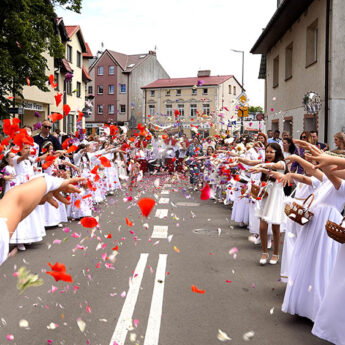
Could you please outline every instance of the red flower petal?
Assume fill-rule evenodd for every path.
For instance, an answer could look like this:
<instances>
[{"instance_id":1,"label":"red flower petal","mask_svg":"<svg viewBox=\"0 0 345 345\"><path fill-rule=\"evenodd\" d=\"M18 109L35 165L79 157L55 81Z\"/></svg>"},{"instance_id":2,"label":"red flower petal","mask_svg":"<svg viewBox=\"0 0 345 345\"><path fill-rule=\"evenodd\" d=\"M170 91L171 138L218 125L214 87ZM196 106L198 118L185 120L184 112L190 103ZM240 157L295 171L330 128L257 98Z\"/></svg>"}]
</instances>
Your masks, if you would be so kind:
<instances>
[{"instance_id":1,"label":"red flower petal","mask_svg":"<svg viewBox=\"0 0 345 345\"><path fill-rule=\"evenodd\" d=\"M81 219L81 223L83 227L89 228L93 228L97 226L98 224L97 220L93 217L83 217L85 218Z\"/></svg>"},{"instance_id":2,"label":"red flower petal","mask_svg":"<svg viewBox=\"0 0 345 345\"><path fill-rule=\"evenodd\" d=\"M201 194L200 199L202 200L206 200L210 199L211 195L211 189L207 183L204 188L201 190Z\"/></svg>"},{"instance_id":3,"label":"red flower petal","mask_svg":"<svg viewBox=\"0 0 345 345\"><path fill-rule=\"evenodd\" d=\"M150 198L143 198L138 201L138 205L140 208L143 215L143 216L148 217L156 203L155 200L154 200Z\"/></svg>"},{"instance_id":4,"label":"red flower petal","mask_svg":"<svg viewBox=\"0 0 345 345\"><path fill-rule=\"evenodd\" d=\"M195 285L192 285L191 288L194 293L204 294L206 290L202 290L198 289Z\"/></svg>"},{"instance_id":5,"label":"red flower petal","mask_svg":"<svg viewBox=\"0 0 345 345\"><path fill-rule=\"evenodd\" d=\"M131 221L126 217L125 220L126 220L126 224L130 227L134 226L133 225L133 222Z\"/></svg>"},{"instance_id":6,"label":"red flower petal","mask_svg":"<svg viewBox=\"0 0 345 345\"><path fill-rule=\"evenodd\" d=\"M99 158L101 162L101 164L105 167L111 167L111 164L109 160L105 157L101 157Z\"/></svg>"}]
</instances>

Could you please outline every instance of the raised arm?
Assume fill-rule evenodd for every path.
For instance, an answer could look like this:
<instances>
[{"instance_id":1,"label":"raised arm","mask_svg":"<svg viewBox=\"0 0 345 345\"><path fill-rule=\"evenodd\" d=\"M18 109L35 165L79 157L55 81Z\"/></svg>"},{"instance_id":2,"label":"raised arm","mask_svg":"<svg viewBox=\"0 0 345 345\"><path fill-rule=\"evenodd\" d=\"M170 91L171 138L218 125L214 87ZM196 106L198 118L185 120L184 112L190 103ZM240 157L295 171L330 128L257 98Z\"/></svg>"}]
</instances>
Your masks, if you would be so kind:
<instances>
[{"instance_id":1,"label":"raised arm","mask_svg":"<svg viewBox=\"0 0 345 345\"><path fill-rule=\"evenodd\" d=\"M310 175L314 176L315 177L319 180L322 181L324 175L322 171L318 169L315 169L314 165L306 160L297 155L292 155L286 158L286 162L296 162L300 165L301 165L304 170Z\"/></svg>"}]
</instances>

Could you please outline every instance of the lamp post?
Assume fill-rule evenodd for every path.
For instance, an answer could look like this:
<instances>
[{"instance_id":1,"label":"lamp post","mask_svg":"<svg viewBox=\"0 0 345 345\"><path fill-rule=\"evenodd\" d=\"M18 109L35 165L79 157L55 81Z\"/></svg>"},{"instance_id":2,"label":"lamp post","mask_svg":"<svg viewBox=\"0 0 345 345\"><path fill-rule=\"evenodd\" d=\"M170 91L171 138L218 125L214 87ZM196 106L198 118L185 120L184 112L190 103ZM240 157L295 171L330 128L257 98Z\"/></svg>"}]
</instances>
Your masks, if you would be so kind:
<instances>
[{"instance_id":1,"label":"lamp post","mask_svg":"<svg viewBox=\"0 0 345 345\"><path fill-rule=\"evenodd\" d=\"M242 55L242 83L241 88L242 94L244 91L244 51L236 50L232 49L230 50L237 53L241 53ZM241 123L241 135L243 134L244 130L243 118L243 114L242 112Z\"/></svg>"}]
</instances>

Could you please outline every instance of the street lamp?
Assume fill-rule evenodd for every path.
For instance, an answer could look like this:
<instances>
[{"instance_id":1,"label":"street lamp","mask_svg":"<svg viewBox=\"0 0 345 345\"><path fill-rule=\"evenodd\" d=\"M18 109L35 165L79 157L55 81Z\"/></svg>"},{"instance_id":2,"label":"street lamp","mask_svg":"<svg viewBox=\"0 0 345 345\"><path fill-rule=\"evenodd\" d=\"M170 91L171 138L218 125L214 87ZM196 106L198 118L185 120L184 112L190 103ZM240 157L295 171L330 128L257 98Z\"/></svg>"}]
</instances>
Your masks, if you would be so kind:
<instances>
[{"instance_id":1,"label":"street lamp","mask_svg":"<svg viewBox=\"0 0 345 345\"><path fill-rule=\"evenodd\" d=\"M236 50L232 49L230 50L237 53L241 53L242 55L242 86L241 84L242 94L244 91L244 51ZM242 113L241 122L241 135L242 135L244 131L243 119L243 115Z\"/></svg>"}]
</instances>

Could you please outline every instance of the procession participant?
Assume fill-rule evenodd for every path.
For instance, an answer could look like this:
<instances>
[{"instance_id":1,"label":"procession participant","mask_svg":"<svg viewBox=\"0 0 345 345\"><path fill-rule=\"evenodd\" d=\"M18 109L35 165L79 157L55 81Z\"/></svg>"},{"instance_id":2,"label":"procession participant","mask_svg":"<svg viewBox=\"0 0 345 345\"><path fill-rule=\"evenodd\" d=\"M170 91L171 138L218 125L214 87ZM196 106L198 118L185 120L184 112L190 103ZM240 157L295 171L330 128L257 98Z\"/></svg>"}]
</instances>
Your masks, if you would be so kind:
<instances>
[{"instance_id":1,"label":"procession participant","mask_svg":"<svg viewBox=\"0 0 345 345\"><path fill-rule=\"evenodd\" d=\"M262 173L261 181L268 186L266 186L267 197L262 199L258 205L257 210L257 215L260 219L260 235L261 241L262 253L259 263L264 266L270 258L267 250L267 238L268 224L272 224L274 247L274 251L271 259L268 263L273 264L277 264L279 260L280 225L284 222L285 218L283 211L283 205L285 196L282 185L274 178L269 177L269 170L275 170L282 173L286 172L286 166L280 145L276 143L272 143L267 145L265 152L265 160L269 163L260 163L248 171L258 173Z\"/></svg>"},{"instance_id":2,"label":"procession participant","mask_svg":"<svg viewBox=\"0 0 345 345\"><path fill-rule=\"evenodd\" d=\"M73 184L81 181L81 179L70 179L66 180L44 176L41 176L17 186L8 191L0 201L0 265L7 259L9 251L9 242L19 224L29 216L34 211L38 204L48 202L57 205L56 199L68 205L67 199L61 193L79 193L79 189Z\"/></svg>"},{"instance_id":3,"label":"procession participant","mask_svg":"<svg viewBox=\"0 0 345 345\"><path fill-rule=\"evenodd\" d=\"M48 120L44 120L41 127L40 133L33 137L34 138L34 142L39 145L39 153L41 156L42 152L42 147L44 143L44 142L48 141L52 142L54 148L54 152L55 151L63 149L57 138L50 134L50 131L52 127L52 123Z\"/></svg>"},{"instance_id":4,"label":"procession participant","mask_svg":"<svg viewBox=\"0 0 345 345\"><path fill-rule=\"evenodd\" d=\"M199 140L197 136L194 136L192 143L190 145L187 150L186 156L188 157L186 163L188 164L189 168L189 173L191 188L194 188L195 192L197 190L197 186L199 179L200 169L200 165L196 158L201 155L202 156L203 154L202 147Z\"/></svg>"},{"instance_id":5,"label":"procession participant","mask_svg":"<svg viewBox=\"0 0 345 345\"><path fill-rule=\"evenodd\" d=\"M38 242L42 241L42 237L46 236L43 220L40 212L36 207L30 214L30 215L21 221L16 229L9 243L16 244L19 250L25 250L25 244L31 243ZM31 148L31 146L27 144L23 144L21 149L15 157L13 157L13 162L16 174L16 184L24 183L32 179L34 175L34 171L30 160L29 159Z\"/></svg>"},{"instance_id":6,"label":"procession participant","mask_svg":"<svg viewBox=\"0 0 345 345\"><path fill-rule=\"evenodd\" d=\"M166 137L164 141L165 147L165 166L169 174L172 174L175 170L175 159L176 161L175 153L177 150L177 145L176 147L177 141L173 138L172 134L169 134L167 138Z\"/></svg>"},{"instance_id":7,"label":"procession participant","mask_svg":"<svg viewBox=\"0 0 345 345\"><path fill-rule=\"evenodd\" d=\"M313 165L298 156L294 155L287 159L297 161L306 170L322 182L318 188L314 191L314 200L310 208L314 215L312 219L303 227L297 238L292 257L289 270L289 281L286 288L282 310L291 314L296 314L314 320L318 311L331 275L339 248L340 244L329 238L325 230L325 226L328 220L339 223L342 218L340 213L343 209L345 200L345 182L332 173L333 166L324 167L323 172L317 169L313 169ZM313 145L296 139L295 143L300 146L309 151L314 155L319 155L323 152Z\"/></svg>"},{"instance_id":8,"label":"procession participant","mask_svg":"<svg viewBox=\"0 0 345 345\"><path fill-rule=\"evenodd\" d=\"M295 153L296 149L296 148L292 140L293 139L288 138L284 138L286 139L283 139L283 151L284 159L288 158L291 155ZM291 167L291 162L288 166L289 172Z\"/></svg>"},{"instance_id":9,"label":"procession participant","mask_svg":"<svg viewBox=\"0 0 345 345\"><path fill-rule=\"evenodd\" d=\"M8 150L4 155L0 163L0 178L1 188L0 192L1 196L2 196L14 186L16 185L16 174L14 166L13 158L16 157L14 153Z\"/></svg>"},{"instance_id":10,"label":"procession participant","mask_svg":"<svg viewBox=\"0 0 345 345\"><path fill-rule=\"evenodd\" d=\"M290 166L290 170L291 172L295 172L300 174L304 174L304 171L302 167L296 162L292 162ZM311 137L309 132L305 131L303 131L300 136L300 140L310 143L312 142ZM297 146L295 152L293 153L303 158L304 158L304 148Z\"/></svg>"}]
</instances>

